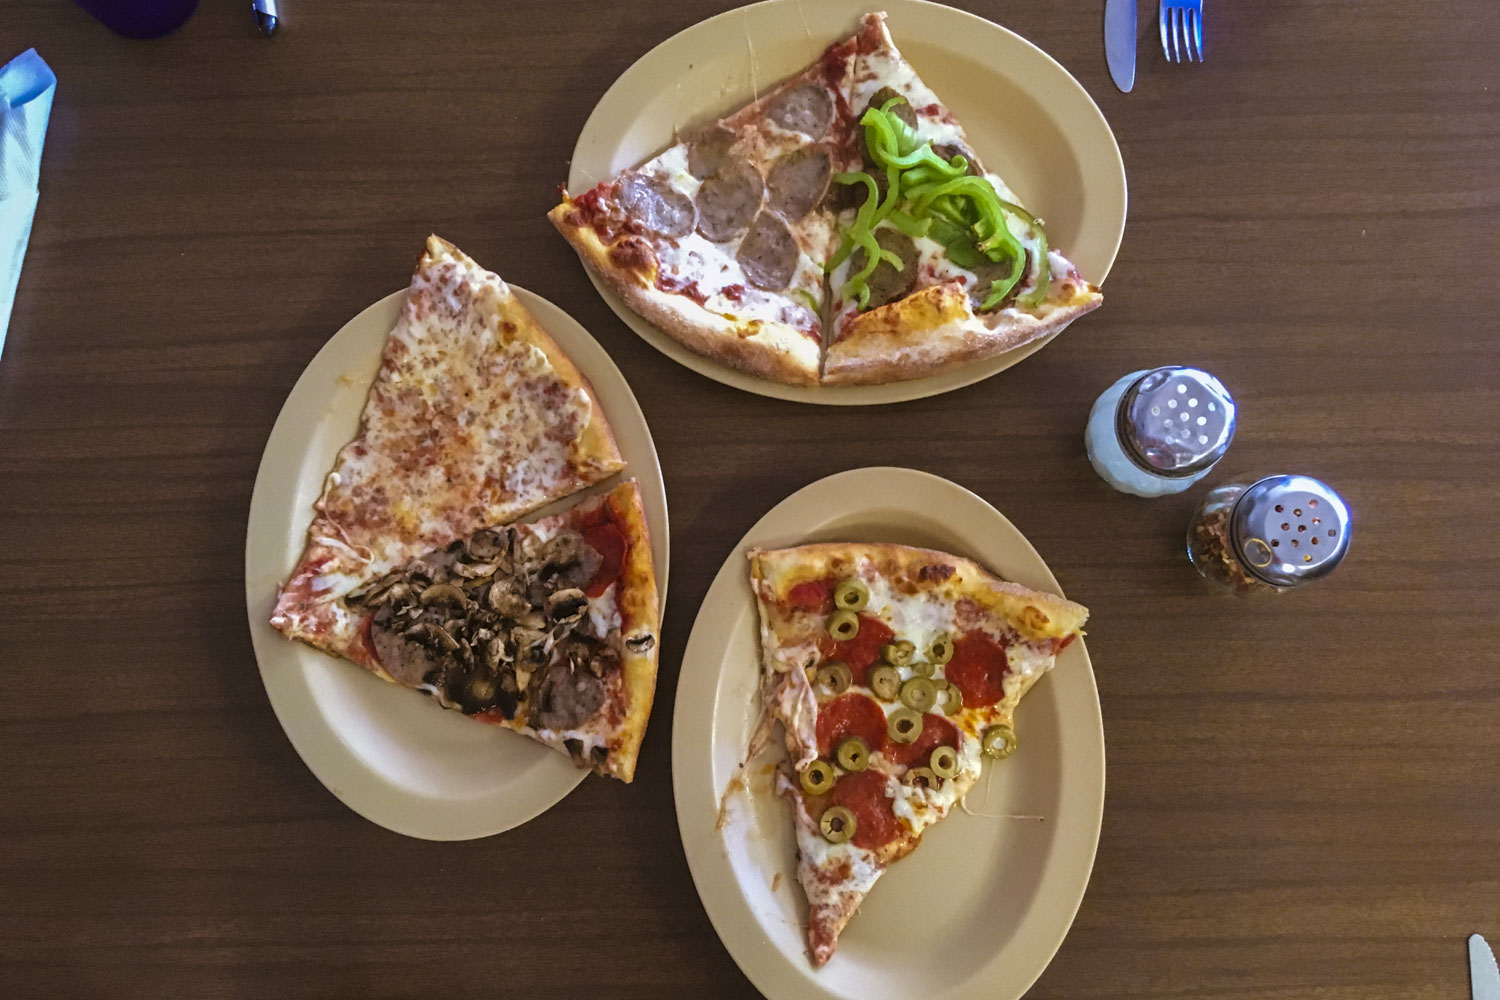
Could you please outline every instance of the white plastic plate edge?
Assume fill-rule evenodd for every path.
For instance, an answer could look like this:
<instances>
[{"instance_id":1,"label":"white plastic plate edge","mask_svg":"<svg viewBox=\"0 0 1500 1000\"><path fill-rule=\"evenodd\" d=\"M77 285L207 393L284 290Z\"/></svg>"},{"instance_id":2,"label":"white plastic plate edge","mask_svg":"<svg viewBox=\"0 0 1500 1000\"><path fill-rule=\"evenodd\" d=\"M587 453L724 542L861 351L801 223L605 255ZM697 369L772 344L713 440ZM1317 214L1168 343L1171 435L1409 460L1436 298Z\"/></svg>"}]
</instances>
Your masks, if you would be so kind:
<instances>
[{"instance_id":1,"label":"white plastic plate edge","mask_svg":"<svg viewBox=\"0 0 1500 1000\"><path fill-rule=\"evenodd\" d=\"M257 476L248 519L245 556L246 602L252 642L269 701L286 735L311 771L335 796L364 818L400 834L431 840L463 840L493 835L524 823L559 802L589 774L561 754L517 734L473 722L415 693L382 681L355 666L284 638L267 624L276 591L301 554L313 504L339 449L354 436L386 340L407 294L399 290L369 306L343 326L307 365L285 402L267 442ZM665 609L669 556L669 523L664 485L649 427L627 382L601 346L565 311L524 288L509 286L590 381L609 419L627 468L621 475L527 517L534 520L633 476L639 481L652 543L661 609Z\"/></svg>"},{"instance_id":2,"label":"white plastic plate edge","mask_svg":"<svg viewBox=\"0 0 1500 1000\"><path fill-rule=\"evenodd\" d=\"M820 971L811 966L805 947L805 909L786 837L788 858L770 862L785 874L772 889L772 872L716 825L722 793L736 772L758 709L758 617L748 579L747 549L834 540L880 540L932 546L970 556L1014 582L1061 594L1057 581L1030 543L1003 515L977 495L941 477L905 468L861 468L829 476L798 490L766 513L732 550L704 597L684 654L674 710L673 749L674 798L686 856L702 903L730 954L758 989L773 999L985 996L994 1000L1022 996L1045 969L1067 933L1083 897L1095 857L1102 820L1105 774L1104 737L1097 690L1084 642L1072 643L1019 712L1021 737L1033 755L1044 750L1031 736L1040 727L1041 702L1052 701L1057 717L1060 778L1045 851L1024 918L994 954L975 957L972 974L943 988L941 972L912 992L911 984L885 981L880 970L861 969L838 955ZM920 977L924 961L950 966L961 941L948 948L914 946L900 958ZM902 901L914 925L927 908L946 903L919 891ZM928 862L942 861L942 844L923 842ZM861 931L858 914L843 935L845 944ZM1006 763L1025 768L1025 750ZM987 821L954 815L944 823ZM995 826L992 841L1005 835Z\"/></svg>"},{"instance_id":3,"label":"white plastic plate edge","mask_svg":"<svg viewBox=\"0 0 1500 1000\"><path fill-rule=\"evenodd\" d=\"M1000 174L1028 206L1050 220L1049 228L1085 277L1102 286L1118 253L1126 221L1127 193L1123 158L1105 117L1083 86L1050 55L1015 33L974 14L924 0L766 0L695 23L648 51L621 75L599 101L580 133L571 162L567 190L577 194L670 146L679 128L719 116L747 102L761 87L799 71L831 43L852 33L861 14L884 8L893 37L927 82L961 121L986 165ZM837 405L870 405L911 400L958 389L1007 369L1047 345L1060 331L1004 354L924 378L875 386L839 387L790 386L749 375L696 354L630 310L586 267L589 280L620 319L659 351L700 374L745 391L798 402ZM1078 174L1078 195L1055 201L1042 196L1059 176ZM982 101L997 82L1027 100L1002 106ZM931 49L946 55L946 63L924 57ZM1006 119L1006 127L990 126L994 114Z\"/></svg>"}]
</instances>

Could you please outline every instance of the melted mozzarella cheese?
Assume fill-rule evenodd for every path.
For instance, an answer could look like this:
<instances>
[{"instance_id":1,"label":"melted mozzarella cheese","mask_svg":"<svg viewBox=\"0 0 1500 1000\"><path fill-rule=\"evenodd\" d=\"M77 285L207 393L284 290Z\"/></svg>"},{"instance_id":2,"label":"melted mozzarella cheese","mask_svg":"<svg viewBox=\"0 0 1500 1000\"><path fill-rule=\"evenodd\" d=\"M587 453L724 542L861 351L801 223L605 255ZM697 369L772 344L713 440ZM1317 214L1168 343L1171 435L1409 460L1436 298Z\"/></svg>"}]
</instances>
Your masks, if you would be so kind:
<instances>
[{"instance_id":1,"label":"melted mozzarella cheese","mask_svg":"<svg viewBox=\"0 0 1500 1000\"><path fill-rule=\"evenodd\" d=\"M590 598L588 613L593 634L599 638L607 637L611 631L621 628L622 620L617 601L618 583L613 583L598 597Z\"/></svg>"}]
</instances>

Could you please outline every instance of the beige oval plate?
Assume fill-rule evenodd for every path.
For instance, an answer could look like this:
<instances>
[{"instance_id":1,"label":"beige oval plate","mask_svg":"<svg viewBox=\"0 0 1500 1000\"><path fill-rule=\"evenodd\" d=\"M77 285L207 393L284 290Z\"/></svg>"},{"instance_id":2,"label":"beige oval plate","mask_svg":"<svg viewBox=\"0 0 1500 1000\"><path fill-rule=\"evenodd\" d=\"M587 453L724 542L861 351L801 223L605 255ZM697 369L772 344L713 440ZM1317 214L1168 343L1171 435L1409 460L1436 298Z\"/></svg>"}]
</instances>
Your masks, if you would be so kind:
<instances>
[{"instance_id":1,"label":"beige oval plate","mask_svg":"<svg viewBox=\"0 0 1500 1000\"><path fill-rule=\"evenodd\" d=\"M671 146L680 128L722 116L751 99L759 90L801 70L833 42L850 35L865 12L885 8L893 38L927 83L957 116L982 159L1045 221L1053 244L1065 251L1087 279L1102 285L1118 252L1126 217L1126 181L1119 149L1104 117L1081 84L1045 52L1009 30L967 12L920 0L768 0L699 22L655 47L624 72L603 96L580 133L572 159L567 188L576 195ZM1044 347L1057 333L1006 353L923 378L877 386L839 387L790 386L749 375L696 354L630 310L590 271L589 278L623 322L664 354L707 377L758 394L809 403L859 405L906 401L952 390L994 375Z\"/></svg>"},{"instance_id":2,"label":"beige oval plate","mask_svg":"<svg viewBox=\"0 0 1500 1000\"><path fill-rule=\"evenodd\" d=\"M588 775L563 755L512 732L476 723L414 692L386 683L356 666L284 638L267 624L279 584L300 556L316 498L340 448L354 437L381 352L406 297L404 290L381 299L350 320L311 360L284 404L265 448L253 493L246 540L246 599L252 641L269 700L290 741L317 778L346 805L371 821L401 834L432 840L459 840L488 836L522 824L558 802ZM661 604L665 608L669 547L666 496L652 436L630 388L609 357L581 325L545 299L512 284L517 296L592 383L628 465L622 476L638 478L651 536ZM537 512L538 518L577 501L575 497ZM618 476L584 493L604 492L620 480Z\"/></svg>"},{"instance_id":3,"label":"beige oval plate","mask_svg":"<svg viewBox=\"0 0 1500 1000\"><path fill-rule=\"evenodd\" d=\"M770 790L769 766L785 756L780 742L746 769L750 789L731 794L722 828L715 826L722 794L733 779L758 717L759 649L757 608L748 580L747 549L829 541L881 541L923 546L969 556L1014 582L1056 594L1062 591L1040 556L1006 518L975 494L942 478L903 468L863 468L827 477L796 492L767 513L731 552L706 594L685 651L674 711L673 764L675 802L685 851L701 900L727 949L756 987L771 998L1017 998L1039 977L1065 936L1082 899L1095 857L1104 800L1104 745L1099 703L1088 653L1080 640L1062 652L1052 673L1030 692L1016 714L1020 750L1005 762L990 763L969 798L978 816L955 811L925 834L919 848L884 874L841 937L837 953L820 971L811 966L806 947L806 905L796 874L790 807Z\"/></svg>"}]
</instances>

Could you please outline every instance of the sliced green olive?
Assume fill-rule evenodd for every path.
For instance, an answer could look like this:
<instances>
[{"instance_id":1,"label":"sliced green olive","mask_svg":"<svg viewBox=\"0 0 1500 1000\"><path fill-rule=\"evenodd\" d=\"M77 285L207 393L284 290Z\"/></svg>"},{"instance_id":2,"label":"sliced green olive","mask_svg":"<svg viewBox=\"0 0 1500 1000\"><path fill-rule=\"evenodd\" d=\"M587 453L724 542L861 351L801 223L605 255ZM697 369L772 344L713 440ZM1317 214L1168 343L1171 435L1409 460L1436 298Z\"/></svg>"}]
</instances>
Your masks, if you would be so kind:
<instances>
[{"instance_id":1,"label":"sliced green olive","mask_svg":"<svg viewBox=\"0 0 1500 1000\"><path fill-rule=\"evenodd\" d=\"M989 727L985 730L981 739L982 752L987 756L996 759L1003 759L1011 755L1017 747L1016 737L1013 729L1007 725L1000 724Z\"/></svg>"},{"instance_id":2,"label":"sliced green olive","mask_svg":"<svg viewBox=\"0 0 1500 1000\"><path fill-rule=\"evenodd\" d=\"M828 634L837 640L846 641L854 638L859 633L859 623L857 615L853 611L845 610L840 610L833 613L829 618L827 628Z\"/></svg>"},{"instance_id":3,"label":"sliced green olive","mask_svg":"<svg viewBox=\"0 0 1500 1000\"><path fill-rule=\"evenodd\" d=\"M922 714L910 708L900 708L892 712L887 718L889 739L897 743L907 744L913 742L920 736L923 726Z\"/></svg>"},{"instance_id":4,"label":"sliced green olive","mask_svg":"<svg viewBox=\"0 0 1500 1000\"><path fill-rule=\"evenodd\" d=\"M834 592L834 603L837 608L850 611L858 611L866 608L869 598L869 589L862 581L850 578L838 584Z\"/></svg>"},{"instance_id":5,"label":"sliced green olive","mask_svg":"<svg viewBox=\"0 0 1500 1000\"><path fill-rule=\"evenodd\" d=\"M918 712L924 712L933 707L937 699L937 689L934 681L928 678L919 676L908 679L902 685L900 691L901 701L908 707Z\"/></svg>"},{"instance_id":6,"label":"sliced green olive","mask_svg":"<svg viewBox=\"0 0 1500 1000\"><path fill-rule=\"evenodd\" d=\"M870 669L867 676L868 685L878 698L885 701L894 701L898 696L901 685L900 675L896 668L888 664L880 664Z\"/></svg>"},{"instance_id":7,"label":"sliced green olive","mask_svg":"<svg viewBox=\"0 0 1500 1000\"><path fill-rule=\"evenodd\" d=\"M934 773L943 778L954 778L958 772L958 754L954 748L943 745L934 748L929 759L930 767Z\"/></svg>"},{"instance_id":8,"label":"sliced green olive","mask_svg":"<svg viewBox=\"0 0 1500 1000\"><path fill-rule=\"evenodd\" d=\"M843 806L830 806L823 814L820 820L820 829L825 840L835 844L844 843L852 838L857 828L857 821L852 811Z\"/></svg>"},{"instance_id":9,"label":"sliced green olive","mask_svg":"<svg viewBox=\"0 0 1500 1000\"><path fill-rule=\"evenodd\" d=\"M952 639L946 635L941 635L934 639L929 645L927 652L928 657L932 663L941 665L950 662L954 653L954 647Z\"/></svg>"},{"instance_id":10,"label":"sliced green olive","mask_svg":"<svg viewBox=\"0 0 1500 1000\"><path fill-rule=\"evenodd\" d=\"M839 765L847 771L854 772L864 771L867 767L869 762L869 749L864 740L858 737L850 737L838 745L836 752L836 759Z\"/></svg>"},{"instance_id":11,"label":"sliced green olive","mask_svg":"<svg viewBox=\"0 0 1500 1000\"><path fill-rule=\"evenodd\" d=\"M820 795L825 794L832 789L835 783L835 773L831 764L823 760L815 760L806 769L802 771L799 777L802 788L810 795Z\"/></svg>"},{"instance_id":12,"label":"sliced green olive","mask_svg":"<svg viewBox=\"0 0 1500 1000\"><path fill-rule=\"evenodd\" d=\"M817 672L817 683L835 695L842 694L853 684L852 672L848 666L841 661L832 661L819 666Z\"/></svg>"},{"instance_id":13,"label":"sliced green olive","mask_svg":"<svg viewBox=\"0 0 1500 1000\"><path fill-rule=\"evenodd\" d=\"M928 677L933 677L935 673L936 667L934 663L926 661L919 661L911 664L911 669L917 676Z\"/></svg>"},{"instance_id":14,"label":"sliced green olive","mask_svg":"<svg viewBox=\"0 0 1500 1000\"><path fill-rule=\"evenodd\" d=\"M950 682L944 681L939 691L940 697L939 701L944 714L951 716L963 710L963 698L961 690Z\"/></svg>"},{"instance_id":15,"label":"sliced green olive","mask_svg":"<svg viewBox=\"0 0 1500 1000\"><path fill-rule=\"evenodd\" d=\"M895 642L884 644L881 648L881 655L885 662L898 667L909 665L916 648L911 642L904 640L899 640Z\"/></svg>"},{"instance_id":16,"label":"sliced green olive","mask_svg":"<svg viewBox=\"0 0 1500 1000\"><path fill-rule=\"evenodd\" d=\"M909 769L906 776L911 785L935 789L939 787L939 776L931 769L927 767L917 767Z\"/></svg>"}]
</instances>

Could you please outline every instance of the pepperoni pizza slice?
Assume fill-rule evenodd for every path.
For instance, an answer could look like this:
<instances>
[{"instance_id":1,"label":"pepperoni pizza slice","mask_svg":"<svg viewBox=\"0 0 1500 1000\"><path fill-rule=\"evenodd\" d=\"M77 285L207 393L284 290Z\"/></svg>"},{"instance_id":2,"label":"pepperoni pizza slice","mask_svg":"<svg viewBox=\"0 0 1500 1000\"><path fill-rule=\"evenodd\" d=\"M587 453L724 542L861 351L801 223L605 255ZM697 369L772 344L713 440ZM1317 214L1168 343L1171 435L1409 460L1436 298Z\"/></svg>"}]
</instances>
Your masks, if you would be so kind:
<instances>
[{"instance_id":1,"label":"pepperoni pizza slice","mask_svg":"<svg viewBox=\"0 0 1500 1000\"><path fill-rule=\"evenodd\" d=\"M791 803L799 852L798 877L809 903L808 936L812 963L820 967L833 955L841 931L884 870L916 848L925 829L946 816L979 777L983 758L1004 759L1017 748L1013 714L1022 697L1053 665L1056 655L1079 635L1088 610L1076 603L1000 580L969 559L930 550L885 544L840 543L750 552L751 582L759 605L762 654L762 694L767 721L782 723L789 757L777 775L777 788Z\"/></svg>"},{"instance_id":2,"label":"pepperoni pizza slice","mask_svg":"<svg viewBox=\"0 0 1500 1000\"><path fill-rule=\"evenodd\" d=\"M882 13L863 18L851 95L859 165L837 178L844 189L839 248L830 261L830 328L823 380L831 384L883 383L920 376L1012 349L1047 335L1102 304L1102 296L1049 241L1043 222L1026 209L998 175L984 168L956 119L919 77L893 43Z\"/></svg>"},{"instance_id":3,"label":"pepperoni pizza slice","mask_svg":"<svg viewBox=\"0 0 1500 1000\"><path fill-rule=\"evenodd\" d=\"M762 377L795 384L814 384L819 380L826 262L836 247L834 212L824 202L831 177L851 165L848 93L854 62L853 38L831 45L813 65L726 118L697 129L653 159L556 206L548 217L589 266L636 312L696 352Z\"/></svg>"}]
</instances>

